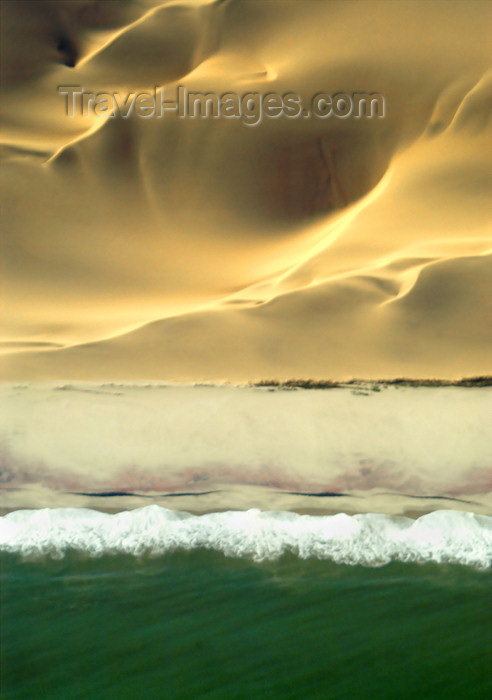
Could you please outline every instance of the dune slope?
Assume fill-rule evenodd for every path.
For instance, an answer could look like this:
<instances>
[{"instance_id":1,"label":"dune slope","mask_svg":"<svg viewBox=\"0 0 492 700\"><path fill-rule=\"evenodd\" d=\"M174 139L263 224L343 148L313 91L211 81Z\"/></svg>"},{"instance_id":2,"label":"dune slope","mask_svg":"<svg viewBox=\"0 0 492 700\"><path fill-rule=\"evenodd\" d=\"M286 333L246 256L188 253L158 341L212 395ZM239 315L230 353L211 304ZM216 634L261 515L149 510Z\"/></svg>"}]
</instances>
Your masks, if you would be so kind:
<instances>
[{"instance_id":1,"label":"dune slope","mask_svg":"<svg viewBox=\"0 0 492 700\"><path fill-rule=\"evenodd\" d=\"M490 199L490 104L492 89L488 35L492 6L482 2L297 2L129 0L121 3L81 0L37 2L2 0L2 161L1 166L3 311L0 370L3 379L122 378L245 380L260 377L453 377L490 373L492 310ZM265 119L254 127L236 119L182 119L170 111L161 119L67 116L59 85L82 85L85 90L126 93L161 88L172 94L179 84L194 92L297 92L307 104L313 94L364 91L384 94L387 115L380 119Z\"/></svg>"}]
</instances>

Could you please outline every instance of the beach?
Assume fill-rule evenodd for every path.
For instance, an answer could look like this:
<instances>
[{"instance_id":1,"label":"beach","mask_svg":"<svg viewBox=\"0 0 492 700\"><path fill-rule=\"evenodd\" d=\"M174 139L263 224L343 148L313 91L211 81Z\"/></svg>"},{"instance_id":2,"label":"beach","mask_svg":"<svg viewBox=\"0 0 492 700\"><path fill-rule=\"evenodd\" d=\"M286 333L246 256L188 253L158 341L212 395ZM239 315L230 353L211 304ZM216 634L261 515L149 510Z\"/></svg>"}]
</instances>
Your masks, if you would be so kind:
<instances>
[{"instance_id":1,"label":"beach","mask_svg":"<svg viewBox=\"0 0 492 700\"><path fill-rule=\"evenodd\" d=\"M491 455L486 418L490 402L491 387L432 386L428 387L371 384L319 389L266 386L194 385L152 383L102 384L78 382L71 384L69 383L3 384L0 390L4 419L0 435L4 463L3 508L75 507L125 509L155 504L199 513L220 510L258 508L265 510L402 514L427 513L442 507L489 515L491 504Z\"/></svg>"}]
</instances>

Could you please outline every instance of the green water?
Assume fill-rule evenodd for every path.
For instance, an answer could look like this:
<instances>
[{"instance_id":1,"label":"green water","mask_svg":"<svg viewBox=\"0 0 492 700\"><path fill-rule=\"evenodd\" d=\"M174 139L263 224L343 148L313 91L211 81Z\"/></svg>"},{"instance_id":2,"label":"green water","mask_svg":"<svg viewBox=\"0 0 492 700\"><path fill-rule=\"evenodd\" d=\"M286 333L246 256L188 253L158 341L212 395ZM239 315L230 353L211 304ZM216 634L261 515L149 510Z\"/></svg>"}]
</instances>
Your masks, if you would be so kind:
<instances>
[{"instance_id":1,"label":"green water","mask_svg":"<svg viewBox=\"0 0 492 700\"><path fill-rule=\"evenodd\" d=\"M275 563L262 564L230 559L214 552L196 551L157 558L109 557L94 560L72 555L57 561L46 559L24 563L14 555L1 555L1 642L2 697L67 700L78 698L126 699L183 698L367 698L373 700L392 698L472 699L489 697L492 644L490 611L492 574L455 566L393 564L377 569L342 566L320 561L302 561L290 555Z\"/></svg>"}]
</instances>

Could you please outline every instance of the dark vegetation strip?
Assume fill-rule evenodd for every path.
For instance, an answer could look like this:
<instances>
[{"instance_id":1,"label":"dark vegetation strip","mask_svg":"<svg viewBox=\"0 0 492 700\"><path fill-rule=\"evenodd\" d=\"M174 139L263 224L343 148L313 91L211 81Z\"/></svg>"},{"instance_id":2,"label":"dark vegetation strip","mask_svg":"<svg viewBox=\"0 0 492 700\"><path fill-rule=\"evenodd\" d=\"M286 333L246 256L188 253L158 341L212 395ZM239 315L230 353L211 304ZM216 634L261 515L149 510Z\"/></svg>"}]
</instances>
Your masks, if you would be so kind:
<instances>
[{"instance_id":1,"label":"dark vegetation strip","mask_svg":"<svg viewBox=\"0 0 492 700\"><path fill-rule=\"evenodd\" d=\"M418 379L400 378L385 380L370 380L354 379L346 381L319 380L309 379L293 379L282 381L275 379L266 379L250 383L250 386L259 387L295 388L310 389L322 389L350 387L370 387L374 386L378 387L391 386L432 387L487 387L492 386L492 376L477 376L453 380L431 379Z\"/></svg>"}]
</instances>

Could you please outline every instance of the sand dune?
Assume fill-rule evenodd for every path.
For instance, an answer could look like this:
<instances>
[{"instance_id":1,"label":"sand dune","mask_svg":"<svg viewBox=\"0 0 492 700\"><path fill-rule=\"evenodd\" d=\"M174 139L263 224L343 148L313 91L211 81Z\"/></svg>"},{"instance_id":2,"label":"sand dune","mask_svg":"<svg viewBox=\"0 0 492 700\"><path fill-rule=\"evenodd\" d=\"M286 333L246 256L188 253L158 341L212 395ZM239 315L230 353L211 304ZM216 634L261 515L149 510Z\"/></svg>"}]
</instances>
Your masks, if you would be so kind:
<instances>
[{"instance_id":1,"label":"sand dune","mask_svg":"<svg viewBox=\"0 0 492 700\"><path fill-rule=\"evenodd\" d=\"M490 373L492 310L490 207L490 104L492 85L487 33L492 7L485 2L256 2L252 0L162 2L157 0L34 2L2 1L2 270L4 293L0 370L4 379L86 378L225 379L241 381L261 377L452 377ZM236 120L180 119L169 111L164 119L66 117L58 85L81 85L88 91L126 92L182 85L191 91L298 93L307 103L315 92L380 92L387 106L385 119L271 119L253 127Z\"/></svg>"}]
</instances>

